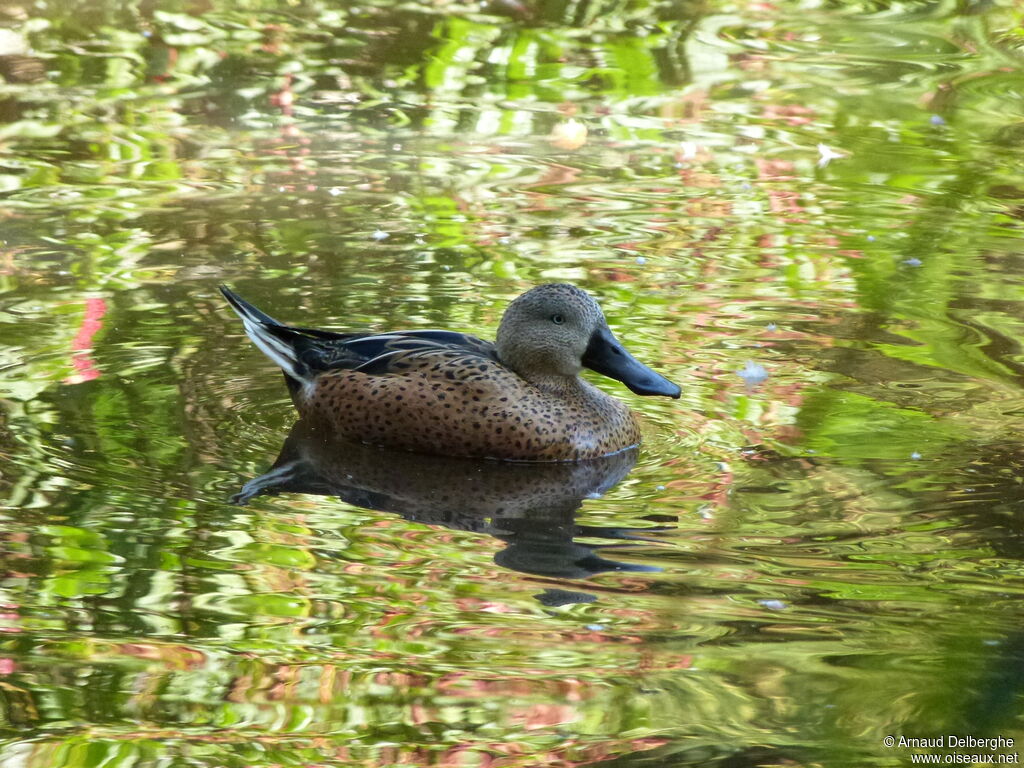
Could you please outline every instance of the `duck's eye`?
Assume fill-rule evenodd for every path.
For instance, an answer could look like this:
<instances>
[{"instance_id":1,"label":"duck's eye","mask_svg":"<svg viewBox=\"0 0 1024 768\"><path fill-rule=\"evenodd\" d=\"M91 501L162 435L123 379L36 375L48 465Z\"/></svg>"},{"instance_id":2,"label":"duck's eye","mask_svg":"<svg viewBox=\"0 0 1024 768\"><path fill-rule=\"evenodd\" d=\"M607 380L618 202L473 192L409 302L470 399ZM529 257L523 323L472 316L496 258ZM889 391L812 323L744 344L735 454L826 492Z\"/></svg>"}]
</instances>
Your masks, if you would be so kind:
<instances>
[{"instance_id":1,"label":"duck's eye","mask_svg":"<svg viewBox=\"0 0 1024 768\"><path fill-rule=\"evenodd\" d=\"M554 323L560 325L564 323L565 319L563 315L559 314L553 314L550 319Z\"/></svg>"}]
</instances>

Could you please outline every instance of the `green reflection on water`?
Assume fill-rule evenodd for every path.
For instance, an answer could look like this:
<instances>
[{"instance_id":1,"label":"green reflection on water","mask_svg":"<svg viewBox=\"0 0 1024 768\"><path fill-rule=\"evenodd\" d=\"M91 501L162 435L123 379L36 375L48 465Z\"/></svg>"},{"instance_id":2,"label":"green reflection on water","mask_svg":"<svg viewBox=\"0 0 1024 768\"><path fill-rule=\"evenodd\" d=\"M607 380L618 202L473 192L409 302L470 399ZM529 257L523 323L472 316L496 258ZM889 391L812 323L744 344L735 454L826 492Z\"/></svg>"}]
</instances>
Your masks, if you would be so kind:
<instances>
[{"instance_id":1,"label":"green reflection on water","mask_svg":"<svg viewBox=\"0 0 1024 768\"><path fill-rule=\"evenodd\" d=\"M0 761L27 766L142 765L905 765L909 753L883 747L884 735L1001 734L1019 739L1021 542L1021 289L1021 11L1013 4L500 2L485 6L415 3L43 2L0 9L0 176L4 221L0 259L0 454L5 573L0 601ZM645 447L631 473L602 496L509 518L462 501L453 520L292 492L233 507L226 500L273 462L294 418L278 373L247 343L214 287L225 280L285 320L337 328L448 327L492 336L504 305L528 285L557 278L590 289L635 355L687 385L679 403L636 399L613 382L594 380L645 415ZM765 382L744 384L748 362L765 367Z\"/></svg>"}]
</instances>

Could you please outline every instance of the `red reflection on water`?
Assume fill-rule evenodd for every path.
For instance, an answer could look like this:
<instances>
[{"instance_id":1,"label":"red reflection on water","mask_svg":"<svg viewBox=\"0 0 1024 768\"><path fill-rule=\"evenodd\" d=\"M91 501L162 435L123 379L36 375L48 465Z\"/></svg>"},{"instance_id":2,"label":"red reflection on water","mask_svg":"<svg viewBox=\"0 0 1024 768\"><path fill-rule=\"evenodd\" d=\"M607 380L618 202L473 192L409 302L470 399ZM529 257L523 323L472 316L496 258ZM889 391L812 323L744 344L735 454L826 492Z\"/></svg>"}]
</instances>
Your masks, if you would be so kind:
<instances>
[{"instance_id":1,"label":"red reflection on water","mask_svg":"<svg viewBox=\"0 0 1024 768\"><path fill-rule=\"evenodd\" d=\"M85 299L85 316L78 332L72 342L72 365L76 372L65 379L65 383L74 384L86 382L99 377L100 372L90 354L92 347L92 338L103 326L102 320L108 308L105 299L99 298Z\"/></svg>"}]
</instances>

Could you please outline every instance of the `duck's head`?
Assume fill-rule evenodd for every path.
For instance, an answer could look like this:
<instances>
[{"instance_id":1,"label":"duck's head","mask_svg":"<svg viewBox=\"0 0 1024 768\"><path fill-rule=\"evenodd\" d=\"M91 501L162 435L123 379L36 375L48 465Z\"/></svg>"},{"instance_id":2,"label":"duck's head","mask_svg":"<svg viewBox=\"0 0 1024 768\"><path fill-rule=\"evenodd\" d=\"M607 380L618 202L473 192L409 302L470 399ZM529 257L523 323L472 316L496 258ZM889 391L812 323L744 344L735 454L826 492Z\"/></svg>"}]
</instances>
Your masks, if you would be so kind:
<instances>
[{"instance_id":1,"label":"duck's head","mask_svg":"<svg viewBox=\"0 0 1024 768\"><path fill-rule=\"evenodd\" d=\"M508 307L499 326L496 343L498 355L503 363L524 378L535 383L560 377L575 378L584 367L620 381L635 393L642 395L660 395L676 398L680 397L680 388L634 358L613 335L598 304L584 291L572 285L560 283L537 286L518 297Z\"/></svg>"}]
</instances>

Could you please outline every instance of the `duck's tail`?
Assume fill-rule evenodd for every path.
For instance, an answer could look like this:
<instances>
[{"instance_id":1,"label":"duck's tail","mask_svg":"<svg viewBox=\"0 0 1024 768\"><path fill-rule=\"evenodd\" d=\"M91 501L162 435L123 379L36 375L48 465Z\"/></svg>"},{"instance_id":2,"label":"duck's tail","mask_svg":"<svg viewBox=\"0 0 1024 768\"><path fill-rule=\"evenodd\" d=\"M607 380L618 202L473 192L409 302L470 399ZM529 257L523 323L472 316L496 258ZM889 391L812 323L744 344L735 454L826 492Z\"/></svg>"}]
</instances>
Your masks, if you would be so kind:
<instances>
[{"instance_id":1,"label":"duck's tail","mask_svg":"<svg viewBox=\"0 0 1024 768\"><path fill-rule=\"evenodd\" d=\"M313 372L308 364L301 359L302 354L309 345L309 339L302 329L291 328L277 321L244 300L224 285L218 286L222 294L241 318L247 335L261 351L282 368L291 385L304 385L312 382Z\"/></svg>"}]
</instances>

